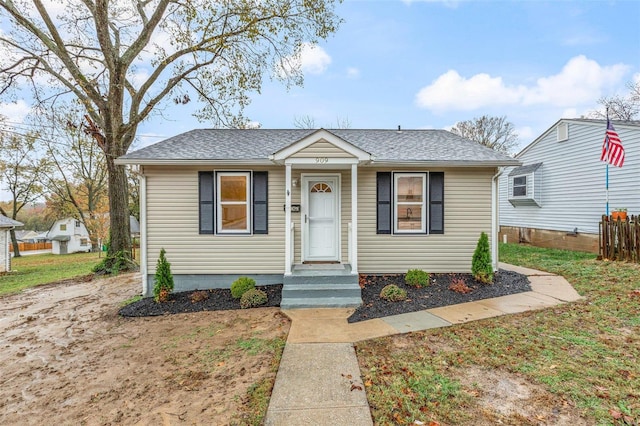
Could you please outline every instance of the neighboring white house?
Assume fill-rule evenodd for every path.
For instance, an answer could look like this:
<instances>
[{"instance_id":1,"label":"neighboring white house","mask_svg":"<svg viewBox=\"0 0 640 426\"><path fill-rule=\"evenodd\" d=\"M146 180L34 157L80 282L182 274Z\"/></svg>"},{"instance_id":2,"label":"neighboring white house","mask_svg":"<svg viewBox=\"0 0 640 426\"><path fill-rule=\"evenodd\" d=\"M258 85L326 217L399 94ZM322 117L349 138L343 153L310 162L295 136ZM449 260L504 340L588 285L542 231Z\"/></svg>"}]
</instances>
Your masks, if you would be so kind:
<instances>
[{"instance_id":1,"label":"neighboring white house","mask_svg":"<svg viewBox=\"0 0 640 426\"><path fill-rule=\"evenodd\" d=\"M0 273L7 272L11 270L11 254L9 249L10 239L10 230L18 226L24 226L21 222L16 221L6 217L6 216L0 214Z\"/></svg>"},{"instance_id":2,"label":"neighboring white house","mask_svg":"<svg viewBox=\"0 0 640 426\"><path fill-rule=\"evenodd\" d=\"M606 212L606 164L600 160L606 127L606 120L585 119L561 119L515 156L523 166L505 168L500 178L500 222L502 239L506 237L510 242L527 242L539 246L598 252L599 221ZM625 159L623 168L609 166L609 199L610 211L617 208L627 208L629 214L640 215L640 121L612 121L625 149Z\"/></svg>"},{"instance_id":3,"label":"neighboring white house","mask_svg":"<svg viewBox=\"0 0 640 426\"><path fill-rule=\"evenodd\" d=\"M86 228L82 222L73 218L65 218L55 222L46 235L52 242L52 254L66 254L78 252L91 252L91 242Z\"/></svg>"}]
</instances>

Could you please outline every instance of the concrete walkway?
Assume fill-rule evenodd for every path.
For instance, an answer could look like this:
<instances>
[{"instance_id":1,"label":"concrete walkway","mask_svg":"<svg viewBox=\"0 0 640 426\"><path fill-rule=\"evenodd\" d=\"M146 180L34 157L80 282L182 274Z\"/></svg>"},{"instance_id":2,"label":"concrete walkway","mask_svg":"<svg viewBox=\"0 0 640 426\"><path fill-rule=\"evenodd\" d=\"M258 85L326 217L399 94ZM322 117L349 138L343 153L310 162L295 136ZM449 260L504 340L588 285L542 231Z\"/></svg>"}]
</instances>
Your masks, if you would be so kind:
<instances>
[{"instance_id":1,"label":"concrete walkway","mask_svg":"<svg viewBox=\"0 0 640 426\"><path fill-rule=\"evenodd\" d=\"M533 291L381 318L349 324L347 320L354 309L300 309L283 311L292 321L286 345L277 375L265 422L269 426L292 425L373 425L353 345L354 342L396 334L442 327L503 315L541 309L581 299L579 295L563 277L540 271L500 263L500 269L518 272L528 276Z\"/></svg>"}]
</instances>

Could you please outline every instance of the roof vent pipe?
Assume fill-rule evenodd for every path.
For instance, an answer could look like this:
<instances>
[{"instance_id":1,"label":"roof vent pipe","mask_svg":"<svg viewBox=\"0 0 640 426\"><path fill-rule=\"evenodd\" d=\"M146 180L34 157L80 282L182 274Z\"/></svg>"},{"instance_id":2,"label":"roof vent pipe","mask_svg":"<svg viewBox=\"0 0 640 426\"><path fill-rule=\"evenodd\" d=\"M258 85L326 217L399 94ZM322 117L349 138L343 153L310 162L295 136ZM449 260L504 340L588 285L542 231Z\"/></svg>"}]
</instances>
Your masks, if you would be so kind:
<instances>
[{"instance_id":1,"label":"roof vent pipe","mask_svg":"<svg viewBox=\"0 0 640 426\"><path fill-rule=\"evenodd\" d=\"M397 131L400 132L401 132L401 125L398 125L398 127Z\"/></svg>"}]
</instances>

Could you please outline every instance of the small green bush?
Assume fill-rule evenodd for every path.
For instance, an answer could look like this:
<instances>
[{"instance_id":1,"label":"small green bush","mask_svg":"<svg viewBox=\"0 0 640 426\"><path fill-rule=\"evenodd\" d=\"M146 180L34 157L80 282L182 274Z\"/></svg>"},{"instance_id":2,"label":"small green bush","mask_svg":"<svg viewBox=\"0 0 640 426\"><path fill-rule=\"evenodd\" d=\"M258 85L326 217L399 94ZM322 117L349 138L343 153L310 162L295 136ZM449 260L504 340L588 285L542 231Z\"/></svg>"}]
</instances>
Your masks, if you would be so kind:
<instances>
[{"instance_id":1,"label":"small green bush","mask_svg":"<svg viewBox=\"0 0 640 426\"><path fill-rule=\"evenodd\" d=\"M231 287L231 291L232 297L236 299L240 299L246 292L250 290L255 289L256 282L252 278L246 277L240 277L232 283Z\"/></svg>"},{"instance_id":2,"label":"small green bush","mask_svg":"<svg viewBox=\"0 0 640 426\"><path fill-rule=\"evenodd\" d=\"M406 291L394 284L391 284L386 286L381 290L380 294L380 298L390 301L394 302L398 301L402 301L406 299L407 295Z\"/></svg>"},{"instance_id":3,"label":"small green bush","mask_svg":"<svg viewBox=\"0 0 640 426\"><path fill-rule=\"evenodd\" d=\"M405 280L406 284L411 286L420 288L421 287L425 287L429 285L430 275L426 272L422 270L418 269L412 269L407 272L405 276Z\"/></svg>"},{"instance_id":4,"label":"small green bush","mask_svg":"<svg viewBox=\"0 0 640 426\"><path fill-rule=\"evenodd\" d=\"M489 245L488 237L486 233L482 231L472 258L472 276L478 281L486 284L490 284L493 282L494 274L491 256L491 251Z\"/></svg>"},{"instance_id":5,"label":"small green bush","mask_svg":"<svg viewBox=\"0 0 640 426\"><path fill-rule=\"evenodd\" d=\"M162 248L157 263L155 276L154 295L155 302L166 302L168 299L168 295L174 290L174 282L170 267L170 263L166 260L164 247Z\"/></svg>"},{"instance_id":6,"label":"small green bush","mask_svg":"<svg viewBox=\"0 0 640 426\"><path fill-rule=\"evenodd\" d=\"M254 289L250 289L243 294L240 299L240 304L242 309L257 307L266 304L268 300L267 294L263 291L258 289L252 288Z\"/></svg>"}]
</instances>

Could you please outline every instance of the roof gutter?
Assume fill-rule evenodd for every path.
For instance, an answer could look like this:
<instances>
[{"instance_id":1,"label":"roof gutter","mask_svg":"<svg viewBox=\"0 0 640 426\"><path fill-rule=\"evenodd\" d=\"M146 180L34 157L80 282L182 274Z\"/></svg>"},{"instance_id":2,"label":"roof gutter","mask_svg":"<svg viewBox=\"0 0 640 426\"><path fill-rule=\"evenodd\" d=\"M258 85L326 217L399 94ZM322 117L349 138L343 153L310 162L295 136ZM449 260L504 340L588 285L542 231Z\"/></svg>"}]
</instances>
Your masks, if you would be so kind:
<instances>
[{"instance_id":1,"label":"roof gutter","mask_svg":"<svg viewBox=\"0 0 640 426\"><path fill-rule=\"evenodd\" d=\"M233 159L157 159L138 159L122 158L122 157L115 160L115 164L120 165L180 165L184 166L215 165L254 165L258 166L273 165L273 162L268 159L249 159L245 160Z\"/></svg>"}]
</instances>

